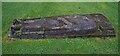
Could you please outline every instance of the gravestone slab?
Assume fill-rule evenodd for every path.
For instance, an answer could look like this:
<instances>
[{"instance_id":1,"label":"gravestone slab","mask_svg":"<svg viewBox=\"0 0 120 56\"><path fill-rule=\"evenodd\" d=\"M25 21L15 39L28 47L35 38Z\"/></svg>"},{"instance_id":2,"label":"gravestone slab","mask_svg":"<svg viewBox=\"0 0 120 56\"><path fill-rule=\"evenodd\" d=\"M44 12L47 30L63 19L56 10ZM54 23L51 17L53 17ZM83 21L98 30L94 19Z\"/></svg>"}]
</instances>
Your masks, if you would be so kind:
<instances>
[{"instance_id":1,"label":"gravestone slab","mask_svg":"<svg viewBox=\"0 0 120 56\"><path fill-rule=\"evenodd\" d=\"M112 24L104 15L100 14L90 14L82 15L77 14L73 15L67 15L52 17L40 18L24 19L15 19L12 24L12 25L9 30L8 36L11 38L30 38L34 39L45 38L68 38L83 37L104 37L104 38L108 37L112 37L116 36L114 28L112 25Z\"/></svg>"}]
</instances>

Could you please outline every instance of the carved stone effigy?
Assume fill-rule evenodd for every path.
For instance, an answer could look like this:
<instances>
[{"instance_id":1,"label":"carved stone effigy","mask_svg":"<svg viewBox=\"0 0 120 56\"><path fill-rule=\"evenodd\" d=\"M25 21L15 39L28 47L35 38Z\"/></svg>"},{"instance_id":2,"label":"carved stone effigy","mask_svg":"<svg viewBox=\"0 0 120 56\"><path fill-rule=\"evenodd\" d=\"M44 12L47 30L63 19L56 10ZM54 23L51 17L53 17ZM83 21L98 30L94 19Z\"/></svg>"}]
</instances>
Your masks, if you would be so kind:
<instances>
[{"instance_id":1,"label":"carved stone effigy","mask_svg":"<svg viewBox=\"0 0 120 56\"><path fill-rule=\"evenodd\" d=\"M81 15L75 14L77 15L68 15L53 17L41 18L25 19L15 19L12 24L11 29L10 27L8 36L11 38L31 38L35 39L44 38L67 38L82 37L111 37L116 36L115 33L114 29L112 25L109 21L104 15L100 14L91 14Z\"/></svg>"}]
</instances>

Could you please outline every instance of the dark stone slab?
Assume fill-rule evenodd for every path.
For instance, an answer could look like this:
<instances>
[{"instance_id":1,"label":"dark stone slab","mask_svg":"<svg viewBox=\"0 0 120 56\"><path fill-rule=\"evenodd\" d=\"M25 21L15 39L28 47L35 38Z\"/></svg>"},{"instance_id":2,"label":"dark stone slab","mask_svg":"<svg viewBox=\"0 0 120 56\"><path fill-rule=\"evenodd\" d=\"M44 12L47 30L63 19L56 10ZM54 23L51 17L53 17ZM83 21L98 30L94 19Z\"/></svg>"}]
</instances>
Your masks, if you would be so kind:
<instances>
[{"instance_id":1,"label":"dark stone slab","mask_svg":"<svg viewBox=\"0 0 120 56\"><path fill-rule=\"evenodd\" d=\"M9 32L9 37L18 38L38 38L36 39L41 38L51 38L55 37L56 38L75 37L110 37L115 36L115 32L113 27L111 23L109 21L104 15L100 14L92 14L80 15L76 14L78 15L68 15L60 16L52 17L42 18L26 19L18 19L14 20L12 25L9 31L10 33Z\"/></svg>"}]
</instances>

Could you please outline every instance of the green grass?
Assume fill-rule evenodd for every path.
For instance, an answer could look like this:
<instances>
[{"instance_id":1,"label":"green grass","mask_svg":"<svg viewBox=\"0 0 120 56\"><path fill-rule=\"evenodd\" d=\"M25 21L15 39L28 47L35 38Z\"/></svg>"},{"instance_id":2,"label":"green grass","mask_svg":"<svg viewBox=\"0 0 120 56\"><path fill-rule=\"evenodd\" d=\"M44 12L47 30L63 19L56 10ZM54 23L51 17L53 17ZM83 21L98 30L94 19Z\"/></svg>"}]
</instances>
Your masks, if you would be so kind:
<instances>
[{"instance_id":1,"label":"green grass","mask_svg":"<svg viewBox=\"0 0 120 56\"><path fill-rule=\"evenodd\" d=\"M52 16L56 16L70 14L87 14L96 13L100 13L106 16L112 23L115 28L117 34L118 30L117 32L118 21L117 23L118 18L117 5L118 7L117 3L91 3L93 2L87 3L88 2L84 3L83 2L81 3L62 3L24 3L8 3L4 2L2 6L2 11L3 15L2 18L2 24L3 32L2 30L3 40L3 46L2 50L4 54L28 54L26 53L37 54L43 53L46 54L54 54L58 53L65 54L94 54L92 53L99 54L113 54L118 53L118 48L117 43L118 45L118 41L117 37L115 37L107 39L93 38L86 38L84 39L80 38L76 38L68 39L70 38L62 39L42 39L36 40L22 39L17 39L14 41L12 41L8 40L7 35L8 30L11 25L12 21L17 18L40 18Z\"/></svg>"}]
</instances>

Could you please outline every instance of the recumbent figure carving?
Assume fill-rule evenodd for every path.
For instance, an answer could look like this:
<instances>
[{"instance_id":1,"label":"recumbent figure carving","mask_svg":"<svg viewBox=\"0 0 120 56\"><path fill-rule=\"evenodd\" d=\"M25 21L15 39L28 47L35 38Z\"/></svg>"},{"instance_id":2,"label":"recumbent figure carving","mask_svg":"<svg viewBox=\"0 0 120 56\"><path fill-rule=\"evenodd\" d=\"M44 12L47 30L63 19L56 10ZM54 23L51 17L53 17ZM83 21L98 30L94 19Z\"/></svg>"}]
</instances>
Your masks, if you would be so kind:
<instances>
[{"instance_id":1,"label":"recumbent figure carving","mask_svg":"<svg viewBox=\"0 0 120 56\"><path fill-rule=\"evenodd\" d=\"M109 21L104 15L100 14L92 14L80 15L76 14L74 15L67 15L61 16L51 17L41 18L25 19L15 19L12 24L12 25L9 30L8 36L11 38L31 38L35 39L44 38L64 38L68 37L66 38L81 37L111 37L115 36L115 32L114 29L112 25Z\"/></svg>"}]
</instances>

